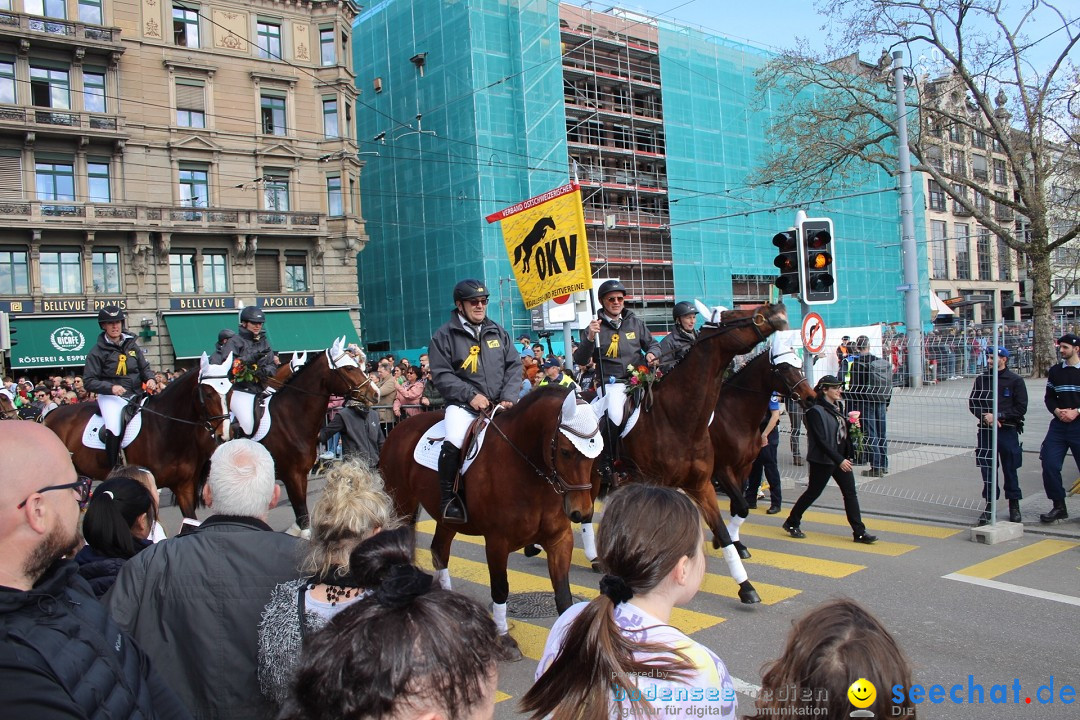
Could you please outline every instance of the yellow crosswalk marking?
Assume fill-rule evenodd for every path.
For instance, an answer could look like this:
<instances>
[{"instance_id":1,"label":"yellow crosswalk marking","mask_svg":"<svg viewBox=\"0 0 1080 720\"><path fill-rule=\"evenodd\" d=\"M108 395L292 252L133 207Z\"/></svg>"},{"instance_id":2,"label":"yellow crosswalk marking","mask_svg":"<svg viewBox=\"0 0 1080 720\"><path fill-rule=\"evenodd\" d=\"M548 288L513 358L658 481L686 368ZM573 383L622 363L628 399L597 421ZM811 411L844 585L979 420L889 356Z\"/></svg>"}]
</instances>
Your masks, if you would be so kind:
<instances>
[{"instance_id":1,"label":"yellow crosswalk marking","mask_svg":"<svg viewBox=\"0 0 1080 720\"><path fill-rule=\"evenodd\" d=\"M836 579L846 577L867 567L857 564L814 558L793 554L770 551L750 546L752 557L743 563L749 565L758 565ZM708 554L718 557L722 557L722 553L718 550L713 550L710 546Z\"/></svg>"},{"instance_id":2,"label":"yellow crosswalk marking","mask_svg":"<svg viewBox=\"0 0 1080 720\"><path fill-rule=\"evenodd\" d=\"M793 539L781 528L777 526L755 525L742 525L740 529L740 534L755 537L783 540L802 545L843 549L863 553L890 556L898 556L916 549L917 545L880 541L872 545L854 543L850 534L843 536L815 531L811 529L803 528L807 535L805 539Z\"/></svg>"},{"instance_id":3,"label":"yellow crosswalk marking","mask_svg":"<svg viewBox=\"0 0 1080 720\"><path fill-rule=\"evenodd\" d=\"M941 539L950 537L966 531L962 529L947 528L908 522L903 522L873 518L868 524L868 530L872 532L879 531L910 535L921 537ZM845 527L849 527L845 516L841 513L831 513L815 511L807 511L803 517L804 521Z\"/></svg>"},{"instance_id":4,"label":"yellow crosswalk marking","mask_svg":"<svg viewBox=\"0 0 1080 720\"><path fill-rule=\"evenodd\" d=\"M543 651L549 632L549 628L515 619L509 619L511 635L517 642L523 655L535 661L540 661Z\"/></svg>"},{"instance_id":5,"label":"yellow crosswalk marking","mask_svg":"<svg viewBox=\"0 0 1080 720\"><path fill-rule=\"evenodd\" d=\"M1071 549L1080 546L1080 543L1049 539L1040 541L1026 547L1012 551L957 571L958 574L985 579L991 579L1034 562Z\"/></svg>"},{"instance_id":6,"label":"yellow crosswalk marking","mask_svg":"<svg viewBox=\"0 0 1080 720\"><path fill-rule=\"evenodd\" d=\"M496 690L495 699L496 704L505 700L513 698L512 696L502 691Z\"/></svg>"}]
</instances>

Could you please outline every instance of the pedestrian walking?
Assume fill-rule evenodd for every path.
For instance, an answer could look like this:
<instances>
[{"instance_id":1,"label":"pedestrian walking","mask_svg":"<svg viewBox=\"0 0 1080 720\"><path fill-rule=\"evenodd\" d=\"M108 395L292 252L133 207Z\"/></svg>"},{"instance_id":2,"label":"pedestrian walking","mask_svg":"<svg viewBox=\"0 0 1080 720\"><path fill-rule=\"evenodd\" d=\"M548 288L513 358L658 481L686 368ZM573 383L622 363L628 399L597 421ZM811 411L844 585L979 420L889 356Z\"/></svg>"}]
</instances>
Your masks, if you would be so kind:
<instances>
[{"instance_id":1,"label":"pedestrian walking","mask_svg":"<svg viewBox=\"0 0 1080 720\"><path fill-rule=\"evenodd\" d=\"M856 543L873 544L878 537L868 534L862 521L852 467L853 449L850 437L850 424L845 416L842 402L843 384L836 376L824 375L814 388L818 394L816 403L807 411L805 420L808 442L809 485L797 501L782 528L795 538L807 537L800 527L803 514L821 494L830 478L834 479L842 492L846 515Z\"/></svg>"},{"instance_id":2,"label":"pedestrian walking","mask_svg":"<svg viewBox=\"0 0 1080 720\"><path fill-rule=\"evenodd\" d=\"M976 451L976 464L980 469L983 481L982 497L988 502L978 522L981 527L991 521L991 490L1000 498L1000 488L993 473L993 436L997 434L997 453L1004 477L1005 496L1008 501L1010 522L1022 522L1019 502L1022 498L1017 471L1022 464L1022 451L1019 436L1022 432L1028 401L1027 389L1023 379L1006 367L1011 353L1005 348L1000 346L997 350L996 370L998 374L998 414L993 416L993 378L990 369L976 377L969 399L968 409L978 420Z\"/></svg>"},{"instance_id":3,"label":"pedestrian walking","mask_svg":"<svg viewBox=\"0 0 1080 720\"><path fill-rule=\"evenodd\" d=\"M1080 423L1077 419L1080 406L1080 337L1069 332L1058 339L1058 347L1062 361L1048 369L1044 403L1053 416L1041 448L1042 474L1045 493L1053 505L1049 512L1040 515L1040 521L1049 524L1068 518L1062 476L1062 468L1067 452L1071 452L1080 471Z\"/></svg>"}]
</instances>

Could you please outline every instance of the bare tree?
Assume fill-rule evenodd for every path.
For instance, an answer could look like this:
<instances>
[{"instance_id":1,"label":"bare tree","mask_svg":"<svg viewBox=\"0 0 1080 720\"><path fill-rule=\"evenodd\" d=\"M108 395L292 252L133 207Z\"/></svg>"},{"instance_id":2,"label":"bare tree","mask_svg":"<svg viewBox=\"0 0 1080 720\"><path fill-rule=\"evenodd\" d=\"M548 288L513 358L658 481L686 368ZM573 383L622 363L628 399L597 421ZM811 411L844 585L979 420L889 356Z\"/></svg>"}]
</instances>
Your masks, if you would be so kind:
<instances>
[{"instance_id":1,"label":"bare tree","mask_svg":"<svg viewBox=\"0 0 1080 720\"><path fill-rule=\"evenodd\" d=\"M1027 265L1033 309L1036 372L1043 372L1055 359L1051 313L1051 255L1080 232L1080 212L1055 205L1051 190L1076 168L1080 150L1080 75L1070 57L1080 39L1080 18L1071 19L1057 5L1041 0L1028 0L1010 9L1003 0L822 0L818 9L830 19L829 44L813 49L804 40L796 50L783 52L759 72L761 88L795 100L773 109L772 135L776 150L753 180L781 188L788 197L798 198L852 184L881 169L896 175L897 124L890 68L892 50L903 49L910 58L932 57L936 67L913 70L907 92L909 136L913 170L930 175L951 199L1014 250ZM1008 190L990 184L987 173L972 173L944 161L940 134L948 132L981 133L1006 160L1010 179ZM860 47L884 47L876 65L857 60ZM1036 67L1034 55L1050 59Z\"/></svg>"}]
</instances>

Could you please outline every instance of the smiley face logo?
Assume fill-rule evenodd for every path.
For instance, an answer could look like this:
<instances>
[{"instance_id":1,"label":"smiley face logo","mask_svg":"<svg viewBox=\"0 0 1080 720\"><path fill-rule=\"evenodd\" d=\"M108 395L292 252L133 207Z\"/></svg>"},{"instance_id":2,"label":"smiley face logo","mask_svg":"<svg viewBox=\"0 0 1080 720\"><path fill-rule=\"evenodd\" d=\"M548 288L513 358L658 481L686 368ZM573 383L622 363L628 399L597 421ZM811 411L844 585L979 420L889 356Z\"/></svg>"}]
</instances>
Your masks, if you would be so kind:
<instances>
[{"instance_id":1,"label":"smiley face logo","mask_svg":"<svg viewBox=\"0 0 1080 720\"><path fill-rule=\"evenodd\" d=\"M849 688L847 694L850 702L854 707L862 709L870 706L876 701L876 688L872 683L864 678L858 678Z\"/></svg>"}]
</instances>

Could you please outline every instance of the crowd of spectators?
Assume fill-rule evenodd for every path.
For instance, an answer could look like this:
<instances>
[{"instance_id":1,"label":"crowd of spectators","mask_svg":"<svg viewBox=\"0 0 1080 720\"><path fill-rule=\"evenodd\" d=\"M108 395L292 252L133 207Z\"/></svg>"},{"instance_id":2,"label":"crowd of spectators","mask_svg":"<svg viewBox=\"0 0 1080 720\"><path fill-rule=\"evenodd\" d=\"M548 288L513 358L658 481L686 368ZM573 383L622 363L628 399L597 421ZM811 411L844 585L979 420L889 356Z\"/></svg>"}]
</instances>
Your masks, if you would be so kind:
<instances>
[{"instance_id":1,"label":"crowd of spectators","mask_svg":"<svg viewBox=\"0 0 1080 720\"><path fill-rule=\"evenodd\" d=\"M4 377L2 388L10 398L21 419L40 420L57 407L96 400L96 395L85 388L82 376L74 374L41 376L39 380L26 375L15 378L9 375ZM157 392L182 375L184 369L156 373Z\"/></svg>"}]
</instances>

